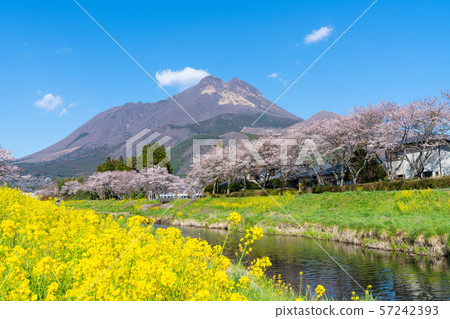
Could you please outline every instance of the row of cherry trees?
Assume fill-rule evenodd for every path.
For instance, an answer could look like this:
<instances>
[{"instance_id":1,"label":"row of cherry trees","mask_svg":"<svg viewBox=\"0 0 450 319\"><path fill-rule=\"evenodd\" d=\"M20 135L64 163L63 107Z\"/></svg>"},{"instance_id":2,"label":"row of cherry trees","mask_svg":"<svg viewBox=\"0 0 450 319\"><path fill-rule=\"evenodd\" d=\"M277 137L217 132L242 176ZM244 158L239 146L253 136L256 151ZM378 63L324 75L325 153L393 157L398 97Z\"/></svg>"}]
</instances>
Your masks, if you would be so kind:
<instances>
[{"instance_id":1,"label":"row of cherry trees","mask_svg":"<svg viewBox=\"0 0 450 319\"><path fill-rule=\"evenodd\" d=\"M144 193L146 197L153 198L161 194L185 192L187 188L184 180L177 176L173 175L168 172L166 167L154 166L139 172L135 171L126 171L98 172L89 177L86 183L81 183L77 181L70 181L65 183L61 188L60 193L63 195L68 196L76 194L80 191L85 191L97 195L100 199L115 198L124 199Z\"/></svg>"},{"instance_id":2,"label":"row of cherry trees","mask_svg":"<svg viewBox=\"0 0 450 319\"><path fill-rule=\"evenodd\" d=\"M444 92L442 96L420 99L403 106L387 101L361 108L356 107L347 115L334 119L318 120L308 125L302 125L282 138L264 137L254 141L239 140L224 146L219 145L196 159L198 164L193 166L188 176L201 185L215 184L225 183L229 186L231 181L242 180L245 186L248 177L264 188L274 175L285 184L291 179L295 179L306 174L313 174L321 186L325 184L324 175L332 173L337 184L344 185L344 180L349 177L354 184L359 182L361 174L370 162L376 159L383 168L389 180L393 179L403 163L408 163L416 178L422 178L426 162L432 156L434 147L447 143L445 136L449 133L450 114L449 103L449 94ZM413 152L415 156L407 156Z\"/></svg>"}]
</instances>

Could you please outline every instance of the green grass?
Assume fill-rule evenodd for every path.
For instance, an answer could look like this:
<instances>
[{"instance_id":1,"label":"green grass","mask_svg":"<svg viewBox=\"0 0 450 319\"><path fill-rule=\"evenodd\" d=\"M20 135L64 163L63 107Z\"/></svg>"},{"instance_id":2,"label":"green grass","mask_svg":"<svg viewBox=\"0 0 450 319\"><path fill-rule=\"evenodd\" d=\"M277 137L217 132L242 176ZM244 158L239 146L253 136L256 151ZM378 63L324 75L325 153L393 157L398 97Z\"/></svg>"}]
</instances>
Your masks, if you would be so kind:
<instances>
[{"instance_id":1,"label":"green grass","mask_svg":"<svg viewBox=\"0 0 450 319\"><path fill-rule=\"evenodd\" d=\"M249 276L250 281L249 285L244 294L250 301L293 301L299 299L303 301L335 301L326 295L326 290L322 297L318 298L315 292L315 287L306 287L301 283L299 287L292 287L282 282L279 282L277 278L269 278L265 276L258 278L254 276L250 276L248 272L244 267L232 265L228 270L228 274L238 283L240 277L245 276ZM378 297L374 297L371 290L368 287L368 292L359 296L359 300L364 301L376 301ZM350 301L352 296L351 295L343 299L343 301Z\"/></svg>"},{"instance_id":2,"label":"green grass","mask_svg":"<svg viewBox=\"0 0 450 319\"><path fill-rule=\"evenodd\" d=\"M97 212L102 213L124 213L126 212L134 214L142 211L144 205L152 205L158 203L157 201L141 200L110 200L96 201L84 200L68 201L66 205L71 206L81 209L91 209Z\"/></svg>"}]
</instances>

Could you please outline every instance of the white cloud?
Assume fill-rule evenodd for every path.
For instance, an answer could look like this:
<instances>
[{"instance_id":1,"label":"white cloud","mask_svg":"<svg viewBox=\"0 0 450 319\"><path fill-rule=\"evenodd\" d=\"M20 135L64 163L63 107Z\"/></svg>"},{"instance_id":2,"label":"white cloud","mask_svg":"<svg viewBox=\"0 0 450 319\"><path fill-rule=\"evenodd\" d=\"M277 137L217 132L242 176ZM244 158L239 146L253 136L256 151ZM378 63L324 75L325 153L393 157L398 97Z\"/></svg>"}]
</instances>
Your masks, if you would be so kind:
<instances>
[{"instance_id":1,"label":"white cloud","mask_svg":"<svg viewBox=\"0 0 450 319\"><path fill-rule=\"evenodd\" d=\"M270 74L266 77L276 79L281 83L284 85L288 84L287 83L287 81L282 79L281 75L282 74L278 73L275 72Z\"/></svg>"},{"instance_id":2,"label":"white cloud","mask_svg":"<svg viewBox=\"0 0 450 319\"><path fill-rule=\"evenodd\" d=\"M65 108L64 108L60 111L59 115L60 117L66 114L67 113L67 109Z\"/></svg>"},{"instance_id":3,"label":"white cloud","mask_svg":"<svg viewBox=\"0 0 450 319\"><path fill-rule=\"evenodd\" d=\"M69 108L72 108L77 106L82 102L80 101L75 101L77 102L73 102L68 105Z\"/></svg>"},{"instance_id":4,"label":"white cloud","mask_svg":"<svg viewBox=\"0 0 450 319\"><path fill-rule=\"evenodd\" d=\"M326 40L332 32L333 31L333 27L324 26L317 30L314 30L309 34L304 37L304 43L307 44L315 43L324 40Z\"/></svg>"},{"instance_id":5,"label":"white cloud","mask_svg":"<svg viewBox=\"0 0 450 319\"><path fill-rule=\"evenodd\" d=\"M62 98L59 96L54 96L53 94L49 93L45 95L41 99L35 102L35 106L39 108L43 109L47 112L54 111L58 109L62 106Z\"/></svg>"},{"instance_id":6,"label":"white cloud","mask_svg":"<svg viewBox=\"0 0 450 319\"><path fill-rule=\"evenodd\" d=\"M157 72L155 76L157 80L161 86L174 86L180 89L185 89L192 86L196 84L203 78L209 75L207 71L202 69L198 70L188 67L187 67L182 70L176 71L172 71L171 69L167 69L161 72Z\"/></svg>"}]
</instances>

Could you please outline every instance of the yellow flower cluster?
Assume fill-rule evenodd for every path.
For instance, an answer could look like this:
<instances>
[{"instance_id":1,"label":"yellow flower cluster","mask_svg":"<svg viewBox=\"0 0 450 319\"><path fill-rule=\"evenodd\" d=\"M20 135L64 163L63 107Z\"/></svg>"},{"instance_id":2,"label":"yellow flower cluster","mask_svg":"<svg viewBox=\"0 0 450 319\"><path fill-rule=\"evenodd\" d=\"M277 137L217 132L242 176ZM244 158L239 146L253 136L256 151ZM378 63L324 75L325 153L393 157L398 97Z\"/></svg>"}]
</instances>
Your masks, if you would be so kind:
<instances>
[{"instance_id":1,"label":"yellow flower cluster","mask_svg":"<svg viewBox=\"0 0 450 319\"><path fill-rule=\"evenodd\" d=\"M365 291L365 297L364 295L365 300L369 300L373 297L371 297L370 289L373 287L370 285L368 285ZM359 301L360 299L360 297L358 295L357 296L355 291L353 291L352 294L351 300L354 301Z\"/></svg>"},{"instance_id":2,"label":"yellow flower cluster","mask_svg":"<svg viewBox=\"0 0 450 319\"><path fill-rule=\"evenodd\" d=\"M359 296L358 297L354 291L353 290L351 300L358 301L360 299Z\"/></svg>"},{"instance_id":3,"label":"yellow flower cluster","mask_svg":"<svg viewBox=\"0 0 450 319\"><path fill-rule=\"evenodd\" d=\"M229 220L230 226L237 226L241 221L241 217L238 213L234 212L231 212L229 217L227 218L228 222Z\"/></svg>"},{"instance_id":4,"label":"yellow flower cluster","mask_svg":"<svg viewBox=\"0 0 450 319\"><path fill-rule=\"evenodd\" d=\"M101 217L93 211L70 209L63 203L55 206L55 201L39 201L28 196L19 191L4 187L0 189L0 283L0 300L180 300L245 300L240 287L248 284L248 279L242 277L239 282L240 288L226 273L231 264L229 259L221 255L219 247L211 247L207 242L196 239L183 237L178 229L173 228L156 230L143 228L143 224L146 220L142 217L135 217L125 220L121 217L115 220L111 217Z\"/></svg>"},{"instance_id":5,"label":"yellow flower cluster","mask_svg":"<svg viewBox=\"0 0 450 319\"><path fill-rule=\"evenodd\" d=\"M322 285L318 285L315 290L317 297L317 298L321 298L325 292L326 290Z\"/></svg>"},{"instance_id":6,"label":"yellow flower cluster","mask_svg":"<svg viewBox=\"0 0 450 319\"><path fill-rule=\"evenodd\" d=\"M250 268L249 266L250 273L254 275L258 278L261 278L264 274L267 268L273 265L271 263L269 258L267 257L263 257L262 259L258 258L252 262Z\"/></svg>"},{"instance_id":7,"label":"yellow flower cluster","mask_svg":"<svg viewBox=\"0 0 450 319\"><path fill-rule=\"evenodd\" d=\"M9 219L7 220L2 220L0 227L2 232L3 236L12 238L13 237L14 237L16 229L16 225L14 221Z\"/></svg>"},{"instance_id":8,"label":"yellow flower cluster","mask_svg":"<svg viewBox=\"0 0 450 319\"><path fill-rule=\"evenodd\" d=\"M264 236L264 232L262 228L255 226L251 228L247 230L246 229L246 234L244 238L240 240L245 240L245 243L244 243L246 246L252 244L257 240L263 237Z\"/></svg>"},{"instance_id":9,"label":"yellow flower cluster","mask_svg":"<svg viewBox=\"0 0 450 319\"><path fill-rule=\"evenodd\" d=\"M246 276L242 276L239 280L239 282L236 286L243 289L247 288L250 282L250 279Z\"/></svg>"},{"instance_id":10,"label":"yellow flower cluster","mask_svg":"<svg viewBox=\"0 0 450 319\"><path fill-rule=\"evenodd\" d=\"M284 206L295 199L295 194L285 194L281 196L273 196L273 198L266 196L260 196L240 198L211 198L208 203L208 207L212 210L216 209L223 210L230 210L249 209L253 212L258 213L262 213L272 211L279 208L277 201L280 205ZM201 205L205 203L201 201L193 204L192 206Z\"/></svg>"},{"instance_id":11,"label":"yellow flower cluster","mask_svg":"<svg viewBox=\"0 0 450 319\"><path fill-rule=\"evenodd\" d=\"M286 294L287 293L292 292L292 288L291 284L285 284L281 278L281 274L278 274L278 277L274 275L272 278L271 282L274 287L278 290L278 295L280 295L281 296ZM296 299L300 299L301 298L296 298L295 301L300 301Z\"/></svg>"},{"instance_id":12,"label":"yellow flower cluster","mask_svg":"<svg viewBox=\"0 0 450 319\"><path fill-rule=\"evenodd\" d=\"M410 214L418 211L425 212L445 212L450 211L450 200L437 196L439 191L435 191L431 189L424 190L405 190L398 192L395 196L395 201L397 209L401 212L406 214Z\"/></svg>"}]
</instances>

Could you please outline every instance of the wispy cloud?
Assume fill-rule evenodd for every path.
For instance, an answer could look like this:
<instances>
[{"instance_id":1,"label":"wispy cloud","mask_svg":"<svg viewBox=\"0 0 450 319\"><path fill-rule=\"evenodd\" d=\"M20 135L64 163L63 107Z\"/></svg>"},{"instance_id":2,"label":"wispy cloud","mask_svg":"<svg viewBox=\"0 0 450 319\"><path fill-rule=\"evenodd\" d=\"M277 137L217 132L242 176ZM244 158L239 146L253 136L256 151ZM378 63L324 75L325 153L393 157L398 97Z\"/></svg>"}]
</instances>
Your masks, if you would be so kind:
<instances>
[{"instance_id":1,"label":"wispy cloud","mask_svg":"<svg viewBox=\"0 0 450 319\"><path fill-rule=\"evenodd\" d=\"M72 108L77 106L82 102L80 101L76 101L71 103L67 106L70 108Z\"/></svg>"},{"instance_id":2,"label":"wispy cloud","mask_svg":"<svg viewBox=\"0 0 450 319\"><path fill-rule=\"evenodd\" d=\"M41 99L35 102L35 106L42 109L47 113L49 112L58 110L62 105L63 103L62 98L58 95L56 96L51 93L47 93L49 94L44 95Z\"/></svg>"},{"instance_id":3,"label":"wispy cloud","mask_svg":"<svg viewBox=\"0 0 450 319\"><path fill-rule=\"evenodd\" d=\"M59 54L67 54L72 51L72 48L64 46L61 47L55 50L56 53Z\"/></svg>"},{"instance_id":4,"label":"wispy cloud","mask_svg":"<svg viewBox=\"0 0 450 319\"><path fill-rule=\"evenodd\" d=\"M210 74L205 70L199 69L199 70L187 67L182 70L176 71L169 69L159 72L157 72L155 76L157 80L161 86L173 86L178 88L182 90L197 84L204 77Z\"/></svg>"},{"instance_id":5,"label":"wispy cloud","mask_svg":"<svg viewBox=\"0 0 450 319\"><path fill-rule=\"evenodd\" d=\"M66 114L67 113L67 109L65 108L64 108L60 111L59 115L60 117Z\"/></svg>"},{"instance_id":6,"label":"wispy cloud","mask_svg":"<svg viewBox=\"0 0 450 319\"><path fill-rule=\"evenodd\" d=\"M307 34L304 38L304 43L307 44L315 43L321 41L325 40L329 37L333 30L333 27L329 26L324 26L319 29L315 30L314 30L309 34Z\"/></svg>"},{"instance_id":7,"label":"wispy cloud","mask_svg":"<svg viewBox=\"0 0 450 319\"><path fill-rule=\"evenodd\" d=\"M280 73L277 73L276 72L269 74L267 77L269 78L276 79L284 85L288 84L287 83L286 80L285 80L282 78Z\"/></svg>"}]
</instances>

